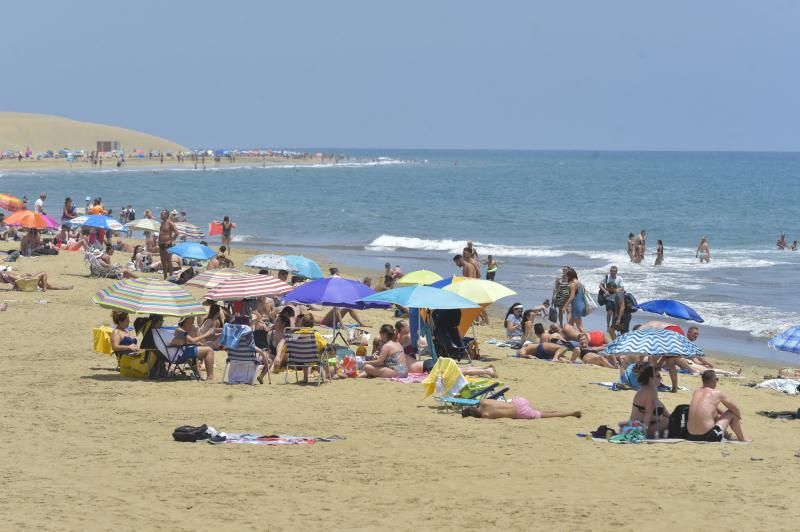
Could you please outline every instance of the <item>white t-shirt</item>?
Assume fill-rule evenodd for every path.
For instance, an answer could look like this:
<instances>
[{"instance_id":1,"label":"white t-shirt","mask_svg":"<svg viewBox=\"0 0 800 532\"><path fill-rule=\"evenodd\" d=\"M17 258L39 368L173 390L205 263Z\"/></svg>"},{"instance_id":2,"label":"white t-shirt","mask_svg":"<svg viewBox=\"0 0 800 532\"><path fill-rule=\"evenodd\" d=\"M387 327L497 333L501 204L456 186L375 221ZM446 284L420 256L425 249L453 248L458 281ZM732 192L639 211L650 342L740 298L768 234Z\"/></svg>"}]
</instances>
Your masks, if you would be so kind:
<instances>
[{"instance_id":1,"label":"white t-shirt","mask_svg":"<svg viewBox=\"0 0 800 532\"><path fill-rule=\"evenodd\" d=\"M608 283L609 282L614 282L617 287L623 287L623 282L622 277L618 275L614 278L611 277L608 273L604 279L604 282Z\"/></svg>"},{"instance_id":2,"label":"white t-shirt","mask_svg":"<svg viewBox=\"0 0 800 532\"><path fill-rule=\"evenodd\" d=\"M34 209L35 212L39 214L43 214L44 213L43 208L44 202L42 198L38 198L35 202Z\"/></svg>"}]
</instances>

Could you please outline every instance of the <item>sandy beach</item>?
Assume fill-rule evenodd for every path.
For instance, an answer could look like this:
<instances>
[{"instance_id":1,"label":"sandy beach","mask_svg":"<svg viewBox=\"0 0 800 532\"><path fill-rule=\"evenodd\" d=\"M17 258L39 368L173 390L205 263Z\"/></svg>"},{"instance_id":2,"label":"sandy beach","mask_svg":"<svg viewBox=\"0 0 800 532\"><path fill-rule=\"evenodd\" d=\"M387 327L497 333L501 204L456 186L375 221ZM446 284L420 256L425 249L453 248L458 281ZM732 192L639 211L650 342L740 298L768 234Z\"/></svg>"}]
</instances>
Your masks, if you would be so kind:
<instances>
[{"instance_id":1,"label":"sandy beach","mask_svg":"<svg viewBox=\"0 0 800 532\"><path fill-rule=\"evenodd\" d=\"M0 497L1 528L8 530L144 529L161 530L222 529L226 530L353 529L531 529L546 526L550 529L793 529L791 487L799 459L800 423L755 416L757 410L796 410L797 398L742 386L776 370L766 365L744 367L742 380L722 379L719 384L735 398L744 413L743 424L754 444L613 445L575 437L602 424L612 425L628 417L633 392L612 392L590 382L616 380L616 370L509 358L510 350L488 345L485 340L502 337L498 321L478 330L483 356L498 369L500 380L539 409L581 409L583 419L513 420L480 420L439 412L433 399L422 400L422 386L381 380L352 379L316 387L283 383L283 376L273 376L273 384L249 387L187 381L153 382L120 378L113 358L92 352L92 327L110 323L109 311L91 304L89 298L112 281L88 278L81 253L62 252L60 256L18 260L13 266L21 272L48 271L55 283L75 285L73 290L42 293L0 292L10 309L0 314L4 343L0 367L5 462ZM304 436L343 436L343 441L284 447L176 443L170 434L177 425L204 423L228 432L276 433ZM386 310L364 312L372 326L395 321ZM660 394L668 409L689 401L690 393ZM723 367L737 367L738 361L714 354ZM699 379L681 375L682 386L698 387ZM239 265L251 253L235 248L233 257ZM224 367L224 353L217 353L218 372ZM349 275L380 274L349 270Z\"/></svg>"}]
</instances>

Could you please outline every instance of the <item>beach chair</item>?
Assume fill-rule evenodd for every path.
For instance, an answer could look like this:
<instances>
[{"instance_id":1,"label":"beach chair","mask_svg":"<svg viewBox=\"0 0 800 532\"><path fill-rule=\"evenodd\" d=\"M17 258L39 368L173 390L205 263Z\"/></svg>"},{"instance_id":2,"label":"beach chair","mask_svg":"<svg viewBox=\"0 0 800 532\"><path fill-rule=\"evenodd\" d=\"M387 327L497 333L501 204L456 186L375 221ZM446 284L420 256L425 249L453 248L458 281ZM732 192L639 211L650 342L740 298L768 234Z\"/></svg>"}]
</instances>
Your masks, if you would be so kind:
<instances>
[{"instance_id":1,"label":"beach chair","mask_svg":"<svg viewBox=\"0 0 800 532\"><path fill-rule=\"evenodd\" d=\"M461 311L458 309L448 309L446 310L435 310L432 312L433 330L433 340L438 356L450 358L460 361L465 358L469 360L468 350L458 329L461 318Z\"/></svg>"},{"instance_id":2,"label":"beach chair","mask_svg":"<svg viewBox=\"0 0 800 532\"><path fill-rule=\"evenodd\" d=\"M230 384L246 384L255 385L257 376L257 369L259 361L252 331L250 333L246 333L241 336L236 346L227 348L227 359L225 369L223 373L223 383ZM271 379L268 372L269 383Z\"/></svg>"},{"instance_id":3,"label":"beach chair","mask_svg":"<svg viewBox=\"0 0 800 532\"><path fill-rule=\"evenodd\" d=\"M200 376L196 364L196 357L191 357L186 354L183 346L174 346L170 345L174 335L174 330L158 329L151 329L152 337L155 347L163 358L166 364L167 373L171 375L178 374L185 376L189 376L199 380Z\"/></svg>"},{"instance_id":4,"label":"beach chair","mask_svg":"<svg viewBox=\"0 0 800 532\"><path fill-rule=\"evenodd\" d=\"M286 329L285 334L285 343L287 351L287 367L285 383L288 383L288 375L290 369L294 369L296 381L299 382L297 375L299 369L304 369L318 368L318 374L317 387L321 384L322 380L323 364L317 345L314 331L306 329Z\"/></svg>"},{"instance_id":5,"label":"beach chair","mask_svg":"<svg viewBox=\"0 0 800 532\"><path fill-rule=\"evenodd\" d=\"M108 266L102 263L99 255L92 251L86 251L84 255L85 261L89 267L91 277L98 278L110 278L119 279L121 276L121 267L117 265Z\"/></svg>"},{"instance_id":6,"label":"beach chair","mask_svg":"<svg viewBox=\"0 0 800 532\"><path fill-rule=\"evenodd\" d=\"M462 409L466 406L477 406L480 402L481 399L499 399L504 397L509 388L505 387L498 391L494 391L500 383L496 383L481 390L477 391L468 398L458 397L442 397L441 400L445 411L448 411L451 407L460 411Z\"/></svg>"}]
</instances>

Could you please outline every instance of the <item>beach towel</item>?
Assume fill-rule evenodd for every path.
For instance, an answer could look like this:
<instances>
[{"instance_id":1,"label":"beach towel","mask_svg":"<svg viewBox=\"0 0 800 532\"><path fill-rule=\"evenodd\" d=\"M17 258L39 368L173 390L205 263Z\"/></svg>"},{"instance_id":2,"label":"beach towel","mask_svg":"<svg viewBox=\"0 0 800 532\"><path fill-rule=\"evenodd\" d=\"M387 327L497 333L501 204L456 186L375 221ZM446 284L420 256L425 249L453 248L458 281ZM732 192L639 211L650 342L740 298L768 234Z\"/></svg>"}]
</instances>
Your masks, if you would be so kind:
<instances>
[{"instance_id":1,"label":"beach towel","mask_svg":"<svg viewBox=\"0 0 800 532\"><path fill-rule=\"evenodd\" d=\"M607 388L613 391L628 390L632 390L632 388L626 384L615 382L605 381L607 382L590 382L590 384L599 385ZM660 385L657 391L663 392L667 392L671 390L670 386L664 385ZM684 391L688 391L688 388L682 386L678 386L679 390Z\"/></svg>"},{"instance_id":2,"label":"beach towel","mask_svg":"<svg viewBox=\"0 0 800 532\"><path fill-rule=\"evenodd\" d=\"M425 398L435 393L439 397L447 395L454 396L458 394L463 387L467 385L467 381L462 374L457 364L453 359L440 357L428 375L422 382L425 386Z\"/></svg>"},{"instance_id":3,"label":"beach towel","mask_svg":"<svg viewBox=\"0 0 800 532\"><path fill-rule=\"evenodd\" d=\"M586 438L586 434L580 433L576 435L588 441L607 443L624 444L636 443L653 444L677 444L681 443L692 444L718 444L723 443L727 444L748 445L753 442L741 442L734 440L724 440L721 442L713 442L695 441L673 438L648 439L636 442L628 441L614 441L596 437Z\"/></svg>"},{"instance_id":4,"label":"beach towel","mask_svg":"<svg viewBox=\"0 0 800 532\"><path fill-rule=\"evenodd\" d=\"M413 384L422 383L426 378L428 374L426 373L409 373L407 377L402 378L398 377L388 378L383 379L385 380L402 383L403 384Z\"/></svg>"},{"instance_id":5,"label":"beach towel","mask_svg":"<svg viewBox=\"0 0 800 532\"><path fill-rule=\"evenodd\" d=\"M234 443L239 444L264 445L309 445L321 442L331 442L346 439L340 436L318 437L304 437L285 435L265 435L245 433L241 434L233 433L226 434L221 432L219 435L208 439L208 443L217 445Z\"/></svg>"},{"instance_id":6,"label":"beach towel","mask_svg":"<svg viewBox=\"0 0 800 532\"><path fill-rule=\"evenodd\" d=\"M800 408L796 412L790 411L758 411L757 414L773 419L777 419L792 420L800 419Z\"/></svg>"},{"instance_id":7,"label":"beach towel","mask_svg":"<svg viewBox=\"0 0 800 532\"><path fill-rule=\"evenodd\" d=\"M800 381L789 379L770 379L755 385L759 388L766 388L792 395L798 395L800 392Z\"/></svg>"}]
</instances>

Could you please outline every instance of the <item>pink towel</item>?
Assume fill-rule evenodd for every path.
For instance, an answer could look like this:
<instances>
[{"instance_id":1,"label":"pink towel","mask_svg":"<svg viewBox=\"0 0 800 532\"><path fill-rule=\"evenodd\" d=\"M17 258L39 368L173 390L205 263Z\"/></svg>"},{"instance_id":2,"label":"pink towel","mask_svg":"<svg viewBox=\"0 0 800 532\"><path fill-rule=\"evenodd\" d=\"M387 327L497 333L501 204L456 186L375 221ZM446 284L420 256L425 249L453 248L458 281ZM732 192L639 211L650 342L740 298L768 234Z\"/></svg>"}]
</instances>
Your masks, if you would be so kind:
<instances>
[{"instance_id":1,"label":"pink towel","mask_svg":"<svg viewBox=\"0 0 800 532\"><path fill-rule=\"evenodd\" d=\"M413 384L420 383L427 377L427 373L409 373L407 377L402 378L398 377L388 378L384 380L388 380L405 384Z\"/></svg>"}]
</instances>

